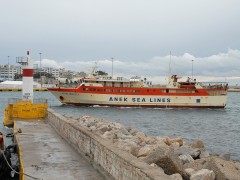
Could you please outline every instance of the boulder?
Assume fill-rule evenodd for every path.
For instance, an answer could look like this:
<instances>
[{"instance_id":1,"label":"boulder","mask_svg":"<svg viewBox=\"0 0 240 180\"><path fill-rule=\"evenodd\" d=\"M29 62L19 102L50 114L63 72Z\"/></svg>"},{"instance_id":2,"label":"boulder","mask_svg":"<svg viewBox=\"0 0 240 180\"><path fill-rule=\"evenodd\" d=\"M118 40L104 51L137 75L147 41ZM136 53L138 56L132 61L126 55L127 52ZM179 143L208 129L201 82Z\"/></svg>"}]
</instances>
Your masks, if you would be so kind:
<instances>
[{"instance_id":1,"label":"boulder","mask_svg":"<svg viewBox=\"0 0 240 180\"><path fill-rule=\"evenodd\" d=\"M133 137L128 135L122 134L122 133L118 131L119 132L114 133L116 134L116 138L119 139L123 140L130 139Z\"/></svg>"},{"instance_id":2,"label":"boulder","mask_svg":"<svg viewBox=\"0 0 240 180\"><path fill-rule=\"evenodd\" d=\"M86 125L83 125L88 127L95 126L96 126L96 123L92 121L86 122Z\"/></svg>"},{"instance_id":3,"label":"boulder","mask_svg":"<svg viewBox=\"0 0 240 180\"><path fill-rule=\"evenodd\" d=\"M95 126L91 126L88 128L92 131L96 131L97 130Z\"/></svg>"},{"instance_id":4,"label":"boulder","mask_svg":"<svg viewBox=\"0 0 240 180\"><path fill-rule=\"evenodd\" d=\"M240 162L235 162L235 164L236 168L240 170Z\"/></svg>"},{"instance_id":5,"label":"boulder","mask_svg":"<svg viewBox=\"0 0 240 180\"><path fill-rule=\"evenodd\" d=\"M150 164L150 166L154 167L158 169L160 169L158 170L164 173L164 170L160 167L154 163Z\"/></svg>"},{"instance_id":6,"label":"boulder","mask_svg":"<svg viewBox=\"0 0 240 180\"><path fill-rule=\"evenodd\" d=\"M168 136L165 140L165 143L170 146L172 144L178 142L181 147L183 144L183 138L179 137L177 138L168 138Z\"/></svg>"},{"instance_id":7,"label":"boulder","mask_svg":"<svg viewBox=\"0 0 240 180\"><path fill-rule=\"evenodd\" d=\"M212 157L208 162L205 167L206 168L214 171L214 172L216 176L216 180L227 180L225 179L234 180L239 180L240 178L240 170L233 161L227 161L217 157Z\"/></svg>"},{"instance_id":8,"label":"boulder","mask_svg":"<svg viewBox=\"0 0 240 180\"><path fill-rule=\"evenodd\" d=\"M173 149L178 149L180 146L181 145L177 142L173 143L169 146L173 147Z\"/></svg>"},{"instance_id":9,"label":"boulder","mask_svg":"<svg viewBox=\"0 0 240 180\"><path fill-rule=\"evenodd\" d=\"M191 168L186 168L188 169L185 169L186 174L189 178L194 172L197 172L195 170Z\"/></svg>"},{"instance_id":10,"label":"boulder","mask_svg":"<svg viewBox=\"0 0 240 180\"><path fill-rule=\"evenodd\" d=\"M135 129L129 128L128 131L131 135L135 136L136 135L138 131Z\"/></svg>"},{"instance_id":11,"label":"boulder","mask_svg":"<svg viewBox=\"0 0 240 180\"><path fill-rule=\"evenodd\" d=\"M186 145L179 147L178 149L174 149L175 154L180 155L184 154L188 154L192 156L194 158L192 159L197 159L199 156L201 152L201 150L197 148L192 148L188 146L184 146Z\"/></svg>"},{"instance_id":12,"label":"boulder","mask_svg":"<svg viewBox=\"0 0 240 180\"><path fill-rule=\"evenodd\" d=\"M176 154L175 155L173 151L170 147L167 151L165 148L157 147L156 149L143 159L145 162L149 164L154 163L156 164L163 169L165 173L169 175L177 173L183 175L183 166L181 161Z\"/></svg>"},{"instance_id":13,"label":"boulder","mask_svg":"<svg viewBox=\"0 0 240 180\"><path fill-rule=\"evenodd\" d=\"M139 146L137 146L137 144L132 141L128 139L126 140L119 140L113 144L115 145L115 146L121 149L130 153L135 156L137 156L137 152L139 151Z\"/></svg>"},{"instance_id":14,"label":"boulder","mask_svg":"<svg viewBox=\"0 0 240 180\"><path fill-rule=\"evenodd\" d=\"M177 173L169 176L172 180L182 180L183 179L181 175Z\"/></svg>"},{"instance_id":15,"label":"boulder","mask_svg":"<svg viewBox=\"0 0 240 180\"><path fill-rule=\"evenodd\" d=\"M207 151L201 151L201 152L199 156L200 159L206 158L210 156L209 152Z\"/></svg>"},{"instance_id":16,"label":"boulder","mask_svg":"<svg viewBox=\"0 0 240 180\"><path fill-rule=\"evenodd\" d=\"M225 153L221 153L219 156L220 159L221 157L221 159L229 161L230 159L230 153L228 152L223 152Z\"/></svg>"},{"instance_id":17,"label":"boulder","mask_svg":"<svg viewBox=\"0 0 240 180\"><path fill-rule=\"evenodd\" d=\"M183 154L179 156L179 158L182 162L183 164L188 163L193 163L194 161L194 159L192 158L193 157L188 154Z\"/></svg>"},{"instance_id":18,"label":"boulder","mask_svg":"<svg viewBox=\"0 0 240 180\"><path fill-rule=\"evenodd\" d=\"M191 148L195 148L204 149L205 148L204 145L203 141L199 140L195 140L195 141L185 144L191 147Z\"/></svg>"},{"instance_id":19,"label":"boulder","mask_svg":"<svg viewBox=\"0 0 240 180\"><path fill-rule=\"evenodd\" d=\"M153 144L146 144L142 146L141 147L138 153L138 157L145 157L149 155L151 153L155 151L156 151L156 149L160 147L163 151L167 151L169 150L169 146L164 143L161 141L161 142Z\"/></svg>"},{"instance_id":20,"label":"boulder","mask_svg":"<svg viewBox=\"0 0 240 180\"><path fill-rule=\"evenodd\" d=\"M215 173L213 171L206 169L201 169L201 170L194 172L193 171L191 177L190 175L190 180L214 180L215 178Z\"/></svg>"},{"instance_id":21,"label":"boulder","mask_svg":"<svg viewBox=\"0 0 240 180\"><path fill-rule=\"evenodd\" d=\"M110 129L109 128L107 125L103 125L99 127L98 130L99 130L101 134L103 134Z\"/></svg>"},{"instance_id":22,"label":"boulder","mask_svg":"<svg viewBox=\"0 0 240 180\"><path fill-rule=\"evenodd\" d=\"M146 136L148 137L144 138L145 143L148 144L156 144L157 141L155 137L150 136Z\"/></svg>"},{"instance_id":23,"label":"boulder","mask_svg":"<svg viewBox=\"0 0 240 180\"><path fill-rule=\"evenodd\" d=\"M119 129L123 126L119 123L112 123L112 127L118 129Z\"/></svg>"},{"instance_id":24,"label":"boulder","mask_svg":"<svg viewBox=\"0 0 240 180\"><path fill-rule=\"evenodd\" d=\"M120 127L119 129L119 133L120 132L125 135L129 135L131 134L127 131L128 130L123 127Z\"/></svg>"},{"instance_id":25,"label":"boulder","mask_svg":"<svg viewBox=\"0 0 240 180\"><path fill-rule=\"evenodd\" d=\"M134 142L138 145L139 145L140 141L137 137L129 135L130 136L126 136L129 137L130 140Z\"/></svg>"},{"instance_id":26,"label":"boulder","mask_svg":"<svg viewBox=\"0 0 240 180\"><path fill-rule=\"evenodd\" d=\"M106 131L101 137L105 139L106 139L113 141L111 140L115 139L115 134L111 131Z\"/></svg>"},{"instance_id":27,"label":"boulder","mask_svg":"<svg viewBox=\"0 0 240 180\"><path fill-rule=\"evenodd\" d=\"M142 147L141 147L137 155L137 157L146 157L152 150L152 146L150 145L146 145Z\"/></svg>"},{"instance_id":28,"label":"boulder","mask_svg":"<svg viewBox=\"0 0 240 180\"><path fill-rule=\"evenodd\" d=\"M137 132L135 136L139 138L139 140L145 142L144 140L146 137L146 135L142 132Z\"/></svg>"},{"instance_id":29,"label":"boulder","mask_svg":"<svg viewBox=\"0 0 240 180\"><path fill-rule=\"evenodd\" d=\"M195 169L193 170L197 170L204 169L209 159L205 158L207 159L199 159L192 161L194 162L185 163L184 166L185 169L190 168Z\"/></svg>"}]
</instances>

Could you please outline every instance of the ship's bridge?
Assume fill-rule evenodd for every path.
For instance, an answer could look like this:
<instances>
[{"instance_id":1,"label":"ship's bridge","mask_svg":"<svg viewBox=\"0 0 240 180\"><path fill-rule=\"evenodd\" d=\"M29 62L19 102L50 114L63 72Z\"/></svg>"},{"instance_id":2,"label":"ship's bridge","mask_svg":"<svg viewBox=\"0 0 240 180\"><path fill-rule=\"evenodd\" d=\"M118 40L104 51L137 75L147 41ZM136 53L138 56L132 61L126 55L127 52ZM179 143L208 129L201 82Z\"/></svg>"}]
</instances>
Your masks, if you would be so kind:
<instances>
[{"instance_id":1,"label":"ship's bridge","mask_svg":"<svg viewBox=\"0 0 240 180\"><path fill-rule=\"evenodd\" d=\"M118 79L100 78L88 78L82 79L80 87L81 86L89 86L106 87L152 87L152 82L147 80L145 77L143 81L140 77L135 76L137 77L132 77L130 80L125 78L119 77L116 78Z\"/></svg>"}]
</instances>

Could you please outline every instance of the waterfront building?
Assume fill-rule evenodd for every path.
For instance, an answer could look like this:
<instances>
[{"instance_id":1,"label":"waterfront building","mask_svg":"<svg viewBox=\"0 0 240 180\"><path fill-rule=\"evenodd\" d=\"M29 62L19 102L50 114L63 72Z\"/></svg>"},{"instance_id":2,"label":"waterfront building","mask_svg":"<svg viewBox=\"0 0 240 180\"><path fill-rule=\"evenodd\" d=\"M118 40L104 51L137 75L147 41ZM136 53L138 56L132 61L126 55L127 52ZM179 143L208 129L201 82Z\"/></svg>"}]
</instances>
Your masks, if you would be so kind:
<instances>
[{"instance_id":1,"label":"waterfront building","mask_svg":"<svg viewBox=\"0 0 240 180\"><path fill-rule=\"evenodd\" d=\"M21 68L17 67L19 66L7 65L1 65L0 68L0 79L1 81L10 80L14 80L15 75L19 73L20 71L21 73Z\"/></svg>"}]
</instances>

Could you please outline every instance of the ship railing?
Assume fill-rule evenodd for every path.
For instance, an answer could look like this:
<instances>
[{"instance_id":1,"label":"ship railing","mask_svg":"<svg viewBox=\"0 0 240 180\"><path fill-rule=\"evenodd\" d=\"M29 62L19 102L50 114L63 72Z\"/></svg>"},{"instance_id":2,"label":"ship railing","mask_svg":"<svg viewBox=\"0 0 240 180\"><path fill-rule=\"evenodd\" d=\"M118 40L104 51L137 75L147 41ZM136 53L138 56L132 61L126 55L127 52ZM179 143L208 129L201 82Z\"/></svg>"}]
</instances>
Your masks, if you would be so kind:
<instances>
[{"instance_id":1,"label":"ship railing","mask_svg":"<svg viewBox=\"0 0 240 180\"><path fill-rule=\"evenodd\" d=\"M219 89L228 89L228 83L226 82L200 82L201 86L205 88L211 88L216 89L214 88Z\"/></svg>"},{"instance_id":2,"label":"ship railing","mask_svg":"<svg viewBox=\"0 0 240 180\"><path fill-rule=\"evenodd\" d=\"M47 104L48 102L48 100L43 98L39 98L37 99L33 99L32 104ZM22 101L22 99L16 98L12 98L8 99L8 104L16 104L21 101Z\"/></svg>"}]
</instances>

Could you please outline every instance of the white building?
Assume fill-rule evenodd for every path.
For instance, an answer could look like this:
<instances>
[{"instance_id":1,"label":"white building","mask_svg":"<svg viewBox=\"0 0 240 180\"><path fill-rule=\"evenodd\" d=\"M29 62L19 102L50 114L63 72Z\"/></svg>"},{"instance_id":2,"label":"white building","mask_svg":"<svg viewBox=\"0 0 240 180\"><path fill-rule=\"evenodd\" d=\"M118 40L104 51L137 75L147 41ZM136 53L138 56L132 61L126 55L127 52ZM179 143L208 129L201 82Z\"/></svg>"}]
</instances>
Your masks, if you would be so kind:
<instances>
[{"instance_id":1,"label":"white building","mask_svg":"<svg viewBox=\"0 0 240 180\"><path fill-rule=\"evenodd\" d=\"M60 77L60 74L59 69L57 69L49 67L45 67L41 69L41 72L45 72L51 74L56 78Z\"/></svg>"},{"instance_id":2,"label":"white building","mask_svg":"<svg viewBox=\"0 0 240 180\"><path fill-rule=\"evenodd\" d=\"M19 67L11 65L4 65L0 66L0 80L14 80L15 74L18 74L19 71L21 71L21 69L19 69Z\"/></svg>"}]
</instances>

